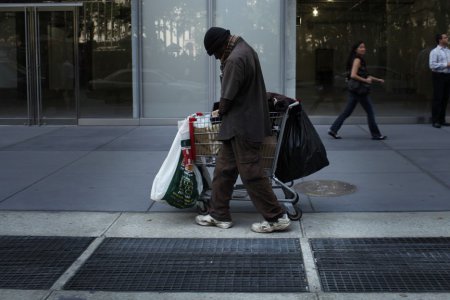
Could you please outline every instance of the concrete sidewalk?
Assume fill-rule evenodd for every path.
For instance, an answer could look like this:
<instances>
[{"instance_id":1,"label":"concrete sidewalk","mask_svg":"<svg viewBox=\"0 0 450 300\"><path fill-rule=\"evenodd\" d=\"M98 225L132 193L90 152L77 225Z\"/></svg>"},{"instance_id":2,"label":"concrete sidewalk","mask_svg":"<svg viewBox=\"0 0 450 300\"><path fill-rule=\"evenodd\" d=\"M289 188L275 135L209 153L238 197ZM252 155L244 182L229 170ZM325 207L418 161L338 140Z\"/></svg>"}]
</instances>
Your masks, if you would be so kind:
<instances>
[{"instance_id":1,"label":"concrete sidewalk","mask_svg":"<svg viewBox=\"0 0 450 300\"><path fill-rule=\"evenodd\" d=\"M367 126L347 125L340 130L343 140L333 140L326 133L329 126L316 126L327 149L330 166L295 183L313 180L339 180L356 185L356 192L338 197L315 197L301 194L300 204L305 214L300 222L294 222L290 231L271 235L259 235L250 231L250 224L261 219L249 202L232 202L232 211L236 225L233 229L204 228L193 224L195 210L180 210L148 200L152 181L166 155L177 129L171 126L131 127L123 126L116 127L52 126L43 127L0 126L0 235L35 236L83 236L95 238L94 242L50 290L38 291L16 290L0 290L0 299L51 299L55 300L108 299L402 299L450 299L448 293L418 294L393 293L349 294L324 293L321 289L308 241L313 238L380 237L450 237L450 128L435 129L428 125L381 125L381 131L389 137L386 141L370 141ZM132 237L203 238L207 237L258 238L296 238L300 240L310 292L293 294L147 293L118 293L65 291L60 288L106 237Z\"/></svg>"},{"instance_id":2,"label":"concrete sidewalk","mask_svg":"<svg viewBox=\"0 0 450 300\"><path fill-rule=\"evenodd\" d=\"M117 127L52 126L44 127L0 126L0 210L63 211L156 212L178 210L149 200L151 184L169 149L177 129L173 126ZM384 141L370 141L367 126L349 125L341 129L342 140L334 140L326 134L328 126L316 126L327 149L330 166L295 183L313 180L339 180L355 185L357 189L355 193L338 197L314 197L301 194L301 207L305 212L434 211L450 210L450 128L435 129L429 125L382 125L380 130L390 138ZM235 212L254 211L251 205L237 203L232 206Z\"/></svg>"}]
</instances>

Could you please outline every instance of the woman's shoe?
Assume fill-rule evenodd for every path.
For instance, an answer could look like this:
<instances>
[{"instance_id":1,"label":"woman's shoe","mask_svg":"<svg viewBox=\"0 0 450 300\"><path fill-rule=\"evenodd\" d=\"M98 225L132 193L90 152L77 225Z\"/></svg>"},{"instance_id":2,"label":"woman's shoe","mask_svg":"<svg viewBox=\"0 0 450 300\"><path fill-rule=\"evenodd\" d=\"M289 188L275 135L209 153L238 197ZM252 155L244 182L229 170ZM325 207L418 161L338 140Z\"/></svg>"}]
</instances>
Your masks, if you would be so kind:
<instances>
[{"instance_id":1,"label":"woman's shoe","mask_svg":"<svg viewBox=\"0 0 450 300\"><path fill-rule=\"evenodd\" d=\"M334 138L335 139L340 139L343 138L336 133L330 130L329 129L328 134Z\"/></svg>"},{"instance_id":2,"label":"woman's shoe","mask_svg":"<svg viewBox=\"0 0 450 300\"><path fill-rule=\"evenodd\" d=\"M387 139L387 136L383 135L379 135L381 136L374 136L373 135L372 140L383 140Z\"/></svg>"}]
</instances>

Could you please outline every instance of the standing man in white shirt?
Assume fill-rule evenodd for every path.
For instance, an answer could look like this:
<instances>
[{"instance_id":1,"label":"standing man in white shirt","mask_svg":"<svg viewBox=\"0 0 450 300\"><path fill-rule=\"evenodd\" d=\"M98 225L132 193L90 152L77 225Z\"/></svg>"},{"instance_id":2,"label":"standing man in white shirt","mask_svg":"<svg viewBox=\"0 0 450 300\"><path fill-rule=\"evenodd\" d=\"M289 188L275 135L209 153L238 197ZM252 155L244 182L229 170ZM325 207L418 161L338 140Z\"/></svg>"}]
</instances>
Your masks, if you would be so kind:
<instances>
[{"instance_id":1,"label":"standing man in white shirt","mask_svg":"<svg viewBox=\"0 0 450 300\"><path fill-rule=\"evenodd\" d=\"M429 65L432 72L433 91L432 112L432 126L436 128L441 128L441 126L450 126L450 123L446 122L446 111L450 93L450 50L448 47L449 40L447 34L437 34L436 39L437 47L431 51L429 59Z\"/></svg>"}]
</instances>

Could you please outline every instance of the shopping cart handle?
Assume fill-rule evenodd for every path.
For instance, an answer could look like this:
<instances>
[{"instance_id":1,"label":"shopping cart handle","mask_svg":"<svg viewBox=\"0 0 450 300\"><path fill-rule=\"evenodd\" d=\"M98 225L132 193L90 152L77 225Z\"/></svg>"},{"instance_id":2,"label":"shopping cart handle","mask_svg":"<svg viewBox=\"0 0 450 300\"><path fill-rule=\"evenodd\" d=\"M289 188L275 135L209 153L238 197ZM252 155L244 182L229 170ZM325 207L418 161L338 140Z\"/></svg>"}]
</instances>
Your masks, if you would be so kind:
<instances>
[{"instance_id":1,"label":"shopping cart handle","mask_svg":"<svg viewBox=\"0 0 450 300\"><path fill-rule=\"evenodd\" d=\"M295 102L289 105L288 108L291 109L293 107L300 105L300 102L299 101L295 101Z\"/></svg>"}]
</instances>

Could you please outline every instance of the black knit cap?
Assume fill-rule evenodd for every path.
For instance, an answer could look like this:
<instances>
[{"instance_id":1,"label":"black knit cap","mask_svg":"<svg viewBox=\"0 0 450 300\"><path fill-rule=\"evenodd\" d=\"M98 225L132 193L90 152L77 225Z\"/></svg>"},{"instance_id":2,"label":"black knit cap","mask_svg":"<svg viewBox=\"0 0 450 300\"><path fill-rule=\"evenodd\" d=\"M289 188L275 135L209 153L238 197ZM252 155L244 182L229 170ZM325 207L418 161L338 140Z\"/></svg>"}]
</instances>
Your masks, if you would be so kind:
<instances>
[{"instance_id":1,"label":"black knit cap","mask_svg":"<svg viewBox=\"0 0 450 300\"><path fill-rule=\"evenodd\" d=\"M209 56L213 55L218 49L226 43L228 38L230 35L230 31L223 28L217 27L211 27L206 33L204 39L204 45L207 52Z\"/></svg>"}]
</instances>

